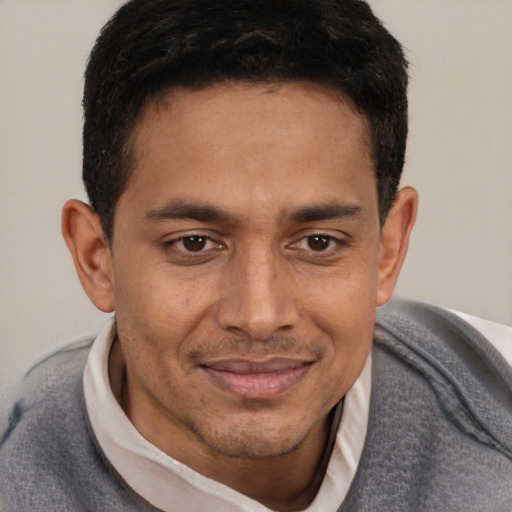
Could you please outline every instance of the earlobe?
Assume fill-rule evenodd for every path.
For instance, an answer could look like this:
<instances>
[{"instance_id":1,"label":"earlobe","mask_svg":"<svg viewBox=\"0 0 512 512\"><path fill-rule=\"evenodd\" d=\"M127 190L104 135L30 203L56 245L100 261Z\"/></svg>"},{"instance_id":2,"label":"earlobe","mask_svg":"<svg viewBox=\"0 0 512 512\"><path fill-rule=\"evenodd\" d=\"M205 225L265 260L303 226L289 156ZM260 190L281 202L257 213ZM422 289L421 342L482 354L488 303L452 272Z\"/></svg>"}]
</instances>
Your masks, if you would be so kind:
<instances>
[{"instance_id":1,"label":"earlobe","mask_svg":"<svg viewBox=\"0 0 512 512\"><path fill-rule=\"evenodd\" d=\"M418 199L417 193L412 187L405 187L398 192L393 206L388 214L385 224L384 224L380 246L379 259L377 301L377 306L385 304L391 297L407 252L410 235L416 218Z\"/></svg>"},{"instance_id":2,"label":"earlobe","mask_svg":"<svg viewBox=\"0 0 512 512\"><path fill-rule=\"evenodd\" d=\"M86 203L76 200L70 200L64 205L62 213L62 233L65 241L71 253L79 279L83 288L94 305L103 312L110 312L114 310L114 305L112 281L112 262L111 253L108 242L104 234L99 218Z\"/></svg>"}]
</instances>

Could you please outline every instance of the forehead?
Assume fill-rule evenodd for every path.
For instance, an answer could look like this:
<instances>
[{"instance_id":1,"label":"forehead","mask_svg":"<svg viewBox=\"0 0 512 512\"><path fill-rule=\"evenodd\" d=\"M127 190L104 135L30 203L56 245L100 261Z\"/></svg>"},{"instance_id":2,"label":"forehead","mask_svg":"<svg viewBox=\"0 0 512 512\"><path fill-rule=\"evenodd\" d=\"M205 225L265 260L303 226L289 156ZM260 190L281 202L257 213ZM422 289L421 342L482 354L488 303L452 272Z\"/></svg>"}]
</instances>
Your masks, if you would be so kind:
<instances>
[{"instance_id":1,"label":"forehead","mask_svg":"<svg viewBox=\"0 0 512 512\"><path fill-rule=\"evenodd\" d=\"M175 129L187 136L194 132L201 133L209 128L213 131L220 125L231 128L237 125L246 133L259 129L262 123L266 122L278 130L282 121L287 117L291 126L319 131L331 130L333 137L341 133L336 128L349 127L355 137L361 136L361 142L366 143L369 154L373 153L370 146L369 125L365 115L357 110L351 99L340 91L322 84L300 81L268 83L223 82L197 90L184 87L174 87L162 91L148 100L140 112L130 140L140 147L144 144L144 136L152 124L163 119L174 122ZM332 115L325 115L327 110Z\"/></svg>"},{"instance_id":2,"label":"forehead","mask_svg":"<svg viewBox=\"0 0 512 512\"><path fill-rule=\"evenodd\" d=\"M366 118L356 110L350 101L328 88L316 84L291 82L278 84L222 84L196 91L185 89L173 89L153 100L143 109L131 137L134 170L124 194L144 202L148 208L154 208L156 203L168 201L170 195L189 200L212 198L233 207L247 205L259 201L261 205L272 198L274 204L281 203L282 208L293 207L293 197L303 196L305 202L322 194L325 201L335 200L342 189L348 197L361 182L370 183L366 192L375 199L375 180Z\"/></svg>"}]
</instances>

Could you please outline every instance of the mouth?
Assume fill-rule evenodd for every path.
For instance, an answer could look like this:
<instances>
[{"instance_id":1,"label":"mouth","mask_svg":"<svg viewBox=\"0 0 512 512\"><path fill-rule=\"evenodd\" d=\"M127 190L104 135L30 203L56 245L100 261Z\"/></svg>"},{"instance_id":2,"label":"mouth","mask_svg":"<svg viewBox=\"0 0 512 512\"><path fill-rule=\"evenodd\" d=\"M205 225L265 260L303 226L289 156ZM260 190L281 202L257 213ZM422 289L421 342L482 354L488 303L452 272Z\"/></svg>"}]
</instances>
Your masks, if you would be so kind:
<instances>
[{"instance_id":1,"label":"mouth","mask_svg":"<svg viewBox=\"0 0 512 512\"><path fill-rule=\"evenodd\" d=\"M242 359L234 359L218 361L201 365L201 368L215 384L225 391L247 400L268 400L283 394L302 380L314 363L284 358L273 358L260 361L254 361Z\"/></svg>"}]
</instances>

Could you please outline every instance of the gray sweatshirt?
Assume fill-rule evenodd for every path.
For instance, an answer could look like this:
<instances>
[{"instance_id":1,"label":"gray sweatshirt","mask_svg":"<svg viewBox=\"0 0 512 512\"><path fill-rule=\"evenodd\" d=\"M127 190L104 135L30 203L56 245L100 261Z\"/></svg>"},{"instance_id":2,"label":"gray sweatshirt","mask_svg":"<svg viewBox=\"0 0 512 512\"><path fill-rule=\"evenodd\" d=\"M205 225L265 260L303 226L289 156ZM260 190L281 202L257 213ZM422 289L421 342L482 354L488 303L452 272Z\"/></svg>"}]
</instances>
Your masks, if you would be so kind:
<instances>
[{"instance_id":1,"label":"gray sweatshirt","mask_svg":"<svg viewBox=\"0 0 512 512\"><path fill-rule=\"evenodd\" d=\"M512 370L488 341L464 321L444 310L418 303L396 300L379 310L374 342L371 404L367 435L357 472L345 500L339 507L338 512L374 511L379 512L418 511L453 512L512 512ZM22 394L12 410L8 429L0 439L0 511L5 512L119 512L124 511L153 512L157 510L131 490L102 453L90 428L83 396L82 375L89 348L77 348L58 353L32 369L26 377Z\"/></svg>"}]
</instances>

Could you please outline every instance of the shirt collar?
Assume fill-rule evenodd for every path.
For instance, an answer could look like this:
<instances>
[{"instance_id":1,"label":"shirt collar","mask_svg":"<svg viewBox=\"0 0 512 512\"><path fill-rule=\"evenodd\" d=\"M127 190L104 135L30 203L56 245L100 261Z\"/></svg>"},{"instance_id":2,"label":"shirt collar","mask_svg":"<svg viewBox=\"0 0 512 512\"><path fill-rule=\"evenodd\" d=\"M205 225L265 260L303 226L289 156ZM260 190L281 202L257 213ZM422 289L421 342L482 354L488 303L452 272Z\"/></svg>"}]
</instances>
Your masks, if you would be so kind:
<instances>
[{"instance_id":1,"label":"shirt collar","mask_svg":"<svg viewBox=\"0 0 512 512\"><path fill-rule=\"evenodd\" d=\"M110 385L109 372L109 354L116 335L115 319L110 319L96 339L90 352L83 376L86 406L92 428L101 448L113 466L132 489L154 506L165 512L179 510L183 512L201 512L205 510L222 510L226 512L268 512L270 509L225 485L204 476L166 454L145 439L129 420L115 398ZM336 439L324 479L315 499L305 511L309 512L323 512L336 511L344 499L356 472L364 443L368 421L371 381L371 352L361 374L345 398L342 417L336 435Z\"/></svg>"}]
</instances>

